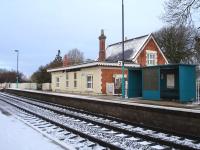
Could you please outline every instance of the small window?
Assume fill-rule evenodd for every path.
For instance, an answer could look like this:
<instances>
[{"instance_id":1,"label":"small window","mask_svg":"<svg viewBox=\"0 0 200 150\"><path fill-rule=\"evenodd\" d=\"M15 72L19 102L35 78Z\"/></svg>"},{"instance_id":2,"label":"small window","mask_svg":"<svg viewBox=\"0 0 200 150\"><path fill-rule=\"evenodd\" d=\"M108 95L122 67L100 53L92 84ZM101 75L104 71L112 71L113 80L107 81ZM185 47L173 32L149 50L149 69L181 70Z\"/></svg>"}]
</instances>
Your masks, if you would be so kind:
<instances>
[{"instance_id":1,"label":"small window","mask_svg":"<svg viewBox=\"0 0 200 150\"><path fill-rule=\"evenodd\" d=\"M69 87L69 81L66 81L66 87Z\"/></svg>"},{"instance_id":2,"label":"small window","mask_svg":"<svg viewBox=\"0 0 200 150\"><path fill-rule=\"evenodd\" d=\"M56 87L59 87L59 77L56 77Z\"/></svg>"},{"instance_id":3,"label":"small window","mask_svg":"<svg viewBox=\"0 0 200 150\"><path fill-rule=\"evenodd\" d=\"M66 80L70 79L69 78L69 76L67 72L66 74Z\"/></svg>"},{"instance_id":4,"label":"small window","mask_svg":"<svg viewBox=\"0 0 200 150\"><path fill-rule=\"evenodd\" d=\"M74 72L74 88L78 87L77 86L77 74L78 73Z\"/></svg>"},{"instance_id":5,"label":"small window","mask_svg":"<svg viewBox=\"0 0 200 150\"><path fill-rule=\"evenodd\" d=\"M75 89L77 86L77 81L75 79L74 84Z\"/></svg>"},{"instance_id":6,"label":"small window","mask_svg":"<svg viewBox=\"0 0 200 150\"><path fill-rule=\"evenodd\" d=\"M92 89L93 87L93 76L92 75L88 75L87 78L87 87L88 89Z\"/></svg>"},{"instance_id":7,"label":"small window","mask_svg":"<svg viewBox=\"0 0 200 150\"><path fill-rule=\"evenodd\" d=\"M170 89L174 89L175 87L175 78L174 74L167 74L167 88Z\"/></svg>"},{"instance_id":8,"label":"small window","mask_svg":"<svg viewBox=\"0 0 200 150\"><path fill-rule=\"evenodd\" d=\"M69 87L69 77L67 72L66 75L66 87Z\"/></svg>"},{"instance_id":9,"label":"small window","mask_svg":"<svg viewBox=\"0 0 200 150\"><path fill-rule=\"evenodd\" d=\"M74 75L74 79L77 79L77 73L75 71Z\"/></svg>"},{"instance_id":10,"label":"small window","mask_svg":"<svg viewBox=\"0 0 200 150\"><path fill-rule=\"evenodd\" d=\"M157 53L158 52L154 51L147 50L146 59L146 65L148 66L157 65Z\"/></svg>"}]
</instances>

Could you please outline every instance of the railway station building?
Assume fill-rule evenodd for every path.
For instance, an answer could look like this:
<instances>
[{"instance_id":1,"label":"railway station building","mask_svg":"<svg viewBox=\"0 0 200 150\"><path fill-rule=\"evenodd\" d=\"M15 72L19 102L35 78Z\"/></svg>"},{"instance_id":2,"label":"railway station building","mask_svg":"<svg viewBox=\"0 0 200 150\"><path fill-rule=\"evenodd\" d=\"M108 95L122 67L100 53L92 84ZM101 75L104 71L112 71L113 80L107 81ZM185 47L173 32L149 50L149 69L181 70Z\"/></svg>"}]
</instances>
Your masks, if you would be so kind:
<instances>
[{"instance_id":1,"label":"railway station building","mask_svg":"<svg viewBox=\"0 0 200 150\"><path fill-rule=\"evenodd\" d=\"M46 70L51 73L52 91L69 93L88 94L96 95L100 94L111 95L117 95L121 94L121 82L122 76L121 67L118 61L122 60L122 42L115 43L107 46L105 45L106 41L106 37L102 29L99 39L99 56L97 61L69 66L66 62L65 57L64 60L63 67L57 68L53 68ZM150 66L168 64L168 62L158 45L152 34L148 34L150 35L146 35L130 39L126 39L124 45L125 43L125 77L127 83L128 81L128 68L137 68L146 66Z\"/></svg>"}]
</instances>

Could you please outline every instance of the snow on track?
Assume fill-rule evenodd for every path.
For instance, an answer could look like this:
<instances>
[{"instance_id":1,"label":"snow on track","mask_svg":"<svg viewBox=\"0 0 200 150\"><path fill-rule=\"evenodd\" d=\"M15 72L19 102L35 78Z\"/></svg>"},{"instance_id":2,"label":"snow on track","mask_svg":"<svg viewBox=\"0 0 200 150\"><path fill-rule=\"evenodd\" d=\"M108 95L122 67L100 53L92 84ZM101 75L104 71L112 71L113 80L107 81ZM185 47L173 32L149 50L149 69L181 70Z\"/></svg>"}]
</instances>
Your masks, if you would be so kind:
<instances>
[{"instance_id":1,"label":"snow on track","mask_svg":"<svg viewBox=\"0 0 200 150\"><path fill-rule=\"evenodd\" d=\"M57 145L54 143L49 139L45 137L33 129L29 127L25 124L18 120L13 116L1 108L0 111L0 149L3 150L49 150L63 150L63 148L58 145Z\"/></svg>"}]
</instances>

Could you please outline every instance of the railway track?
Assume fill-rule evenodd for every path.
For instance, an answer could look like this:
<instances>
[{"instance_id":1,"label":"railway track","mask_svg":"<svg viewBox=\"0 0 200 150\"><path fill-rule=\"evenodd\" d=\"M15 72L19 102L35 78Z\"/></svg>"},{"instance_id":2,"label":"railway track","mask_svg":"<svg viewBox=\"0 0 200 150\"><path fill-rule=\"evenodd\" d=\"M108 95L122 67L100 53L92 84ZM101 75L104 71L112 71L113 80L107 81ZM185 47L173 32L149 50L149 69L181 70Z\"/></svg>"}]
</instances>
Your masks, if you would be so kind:
<instances>
[{"instance_id":1,"label":"railway track","mask_svg":"<svg viewBox=\"0 0 200 150\"><path fill-rule=\"evenodd\" d=\"M70 128L75 130L76 134L79 134L80 131L83 137L89 136L90 141L94 143L99 143L103 147L111 149L200 149L200 142L196 139L191 139L174 135L163 133L149 129L131 125L120 122L111 119L100 117L102 116L97 116L86 113L71 108L63 107L56 105L44 103L37 101L31 101L24 98L14 96L2 93L0 95L0 99L7 103L8 103L14 107L16 107L34 115L34 111L38 111L37 116L41 117L49 121L53 124L52 120L59 122L58 126ZM48 117L49 113L53 116ZM61 120L65 120L64 124ZM73 128L75 125L76 129Z\"/></svg>"}]
</instances>

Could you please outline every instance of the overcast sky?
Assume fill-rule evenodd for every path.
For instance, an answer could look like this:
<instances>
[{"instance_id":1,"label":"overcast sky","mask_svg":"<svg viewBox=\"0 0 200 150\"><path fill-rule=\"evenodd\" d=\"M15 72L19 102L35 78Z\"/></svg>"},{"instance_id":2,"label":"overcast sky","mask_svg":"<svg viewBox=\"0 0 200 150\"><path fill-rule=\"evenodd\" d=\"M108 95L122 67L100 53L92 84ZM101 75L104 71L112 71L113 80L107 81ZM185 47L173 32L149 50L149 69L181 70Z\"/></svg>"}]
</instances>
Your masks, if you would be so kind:
<instances>
[{"instance_id":1,"label":"overcast sky","mask_svg":"<svg viewBox=\"0 0 200 150\"><path fill-rule=\"evenodd\" d=\"M29 77L33 72L37 70L40 65L45 65L54 59L58 49L60 49L63 56L66 53L71 49L76 48L84 52L85 58L96 59L98 54L98 38L101 29L104 29L107 37L106 45L121 41L121 0L1 0L0 5L0 68L12 69L16 69L16 53L13 51L17 48L20 52L19 65L19 70ZM163 0L125 0L125 36L131 38L148 34L157 30L163 26L163 22L159 18L163 11Z\"/></svg>"}]
</instances>

